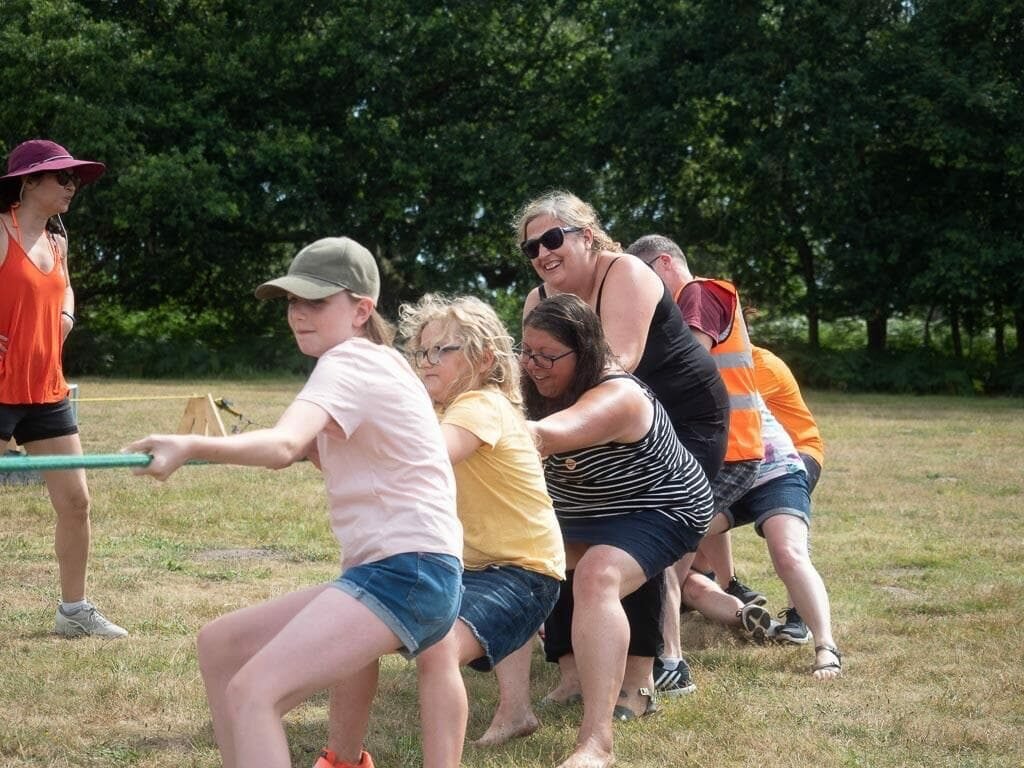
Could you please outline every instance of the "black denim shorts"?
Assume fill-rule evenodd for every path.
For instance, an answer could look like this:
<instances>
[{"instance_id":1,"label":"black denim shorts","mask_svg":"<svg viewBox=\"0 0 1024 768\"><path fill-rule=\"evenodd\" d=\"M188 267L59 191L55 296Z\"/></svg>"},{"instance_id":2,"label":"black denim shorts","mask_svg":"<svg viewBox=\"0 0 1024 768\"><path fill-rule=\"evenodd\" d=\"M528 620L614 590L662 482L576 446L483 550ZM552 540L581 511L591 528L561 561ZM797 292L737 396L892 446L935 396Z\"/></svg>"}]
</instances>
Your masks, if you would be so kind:
<instances>
[{"instance_id":1,"label":"black denim shorts","mask_svg":"<svg viewBox=\"0 0 1024 768\"><path fill-rule=\"evenodd\" d=\"M59 402L46 404L12 405L0 404L0 443L8 441L12 436L20 446L35 441L77 434L79 432L69 398L65 398Z\"/></svg>"}]
</instances>

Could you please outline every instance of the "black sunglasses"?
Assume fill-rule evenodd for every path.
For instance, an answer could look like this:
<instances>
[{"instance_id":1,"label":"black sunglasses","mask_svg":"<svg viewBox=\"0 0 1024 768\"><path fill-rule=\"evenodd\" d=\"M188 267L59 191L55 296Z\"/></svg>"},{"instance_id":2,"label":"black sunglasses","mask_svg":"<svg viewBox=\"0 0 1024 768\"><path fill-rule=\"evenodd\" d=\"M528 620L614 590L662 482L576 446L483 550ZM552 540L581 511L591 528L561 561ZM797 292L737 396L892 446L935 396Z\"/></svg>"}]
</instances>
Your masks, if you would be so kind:
<instances>
[{"instance_id":1,"label":"black sunglasses","mask_svg":"<svg viewBox=\"0 0 1024 768\"><path fill-rule=\"evenodd\" d=\"M554 250L562 246L564 242L564 234L578 232L583 229L580 227L569 226L571 227L554 227L542 233L539 237L525 240L520 243L520 247L524 254L531 260L537 258L539 254L539 248L541 244L549 251Z\"/></svg>"},{"instance_id":2,"label":"black sunglasses","mask_svg":"<svg viewBox=\"0 0 1024 768\"><path fill-rule=\"evenodd\" d=\"M60 186L66 186L71 182L77 189L81 184L81 177L76 173L70 170L64 169L53 172L54 175L57 181Z\"/></svg>"}]
</instances>

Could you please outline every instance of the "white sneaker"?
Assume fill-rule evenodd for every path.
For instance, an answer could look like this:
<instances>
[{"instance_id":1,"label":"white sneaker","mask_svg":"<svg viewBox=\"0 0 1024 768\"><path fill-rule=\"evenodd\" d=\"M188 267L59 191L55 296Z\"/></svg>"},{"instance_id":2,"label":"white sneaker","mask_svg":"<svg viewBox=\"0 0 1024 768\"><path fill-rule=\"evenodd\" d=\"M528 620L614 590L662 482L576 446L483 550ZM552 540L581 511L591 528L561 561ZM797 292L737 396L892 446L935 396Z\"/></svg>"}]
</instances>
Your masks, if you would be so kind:
<instances>
[{"instance_id":1,"label":"white sneaker","mask_svg":"<svg viewBox=\"0 0 1024 768\"><path fill-rule=\"evenodd\" d=\"M129 633L125 629L109 621L90 602L73 614L67 615L58 607L56 614L55 633L61 636L70 638L74 637L89 636L117 639L126 637Z\"/></svg>"}]
</instances>

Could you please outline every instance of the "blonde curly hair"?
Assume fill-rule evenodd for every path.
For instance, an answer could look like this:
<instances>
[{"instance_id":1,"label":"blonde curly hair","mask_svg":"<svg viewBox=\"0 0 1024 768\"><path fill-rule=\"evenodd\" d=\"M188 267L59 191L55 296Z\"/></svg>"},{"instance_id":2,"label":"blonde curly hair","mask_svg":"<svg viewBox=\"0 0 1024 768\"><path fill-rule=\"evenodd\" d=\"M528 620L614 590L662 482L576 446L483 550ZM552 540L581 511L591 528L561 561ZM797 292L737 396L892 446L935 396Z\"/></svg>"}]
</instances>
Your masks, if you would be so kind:
<instances>
[{"instance_id":1,"label":"blonde curly hair","mask_svg":"<svg viewBox=\"0 0 1024 768\"><path fill-rule=\"evenodd\" d=\"M520 368L517 355L514 350L512 338L492 307L476 297L469 296L449 297L438 294L425 294L416 304L403 304L399 309L399 333L407 340L406 349L411 362L414 350L420 347L420 336L424 327L431 322L439 322L457 338L462 347L460 351L474 370L486 359L487 352L491 352L491 363L478 382L468 381L463 384L463 392L475 387L494 386L514 405L521 407Z\"/></svg>"}]
</instances>

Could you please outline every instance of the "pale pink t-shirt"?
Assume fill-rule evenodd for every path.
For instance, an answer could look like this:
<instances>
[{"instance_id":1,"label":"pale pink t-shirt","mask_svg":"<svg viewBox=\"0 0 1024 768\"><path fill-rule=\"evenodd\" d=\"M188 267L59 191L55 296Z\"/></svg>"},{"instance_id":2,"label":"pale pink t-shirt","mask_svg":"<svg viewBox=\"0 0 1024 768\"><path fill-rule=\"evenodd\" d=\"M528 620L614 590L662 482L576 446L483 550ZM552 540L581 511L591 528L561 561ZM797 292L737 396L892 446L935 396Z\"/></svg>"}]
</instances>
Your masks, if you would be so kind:
<instances>
[{"instance_id":1,"label":"pale pink t-shirt","mask_svg":"<svg viewBox=\"0 0 1024 768\"><path fill-rule=\"evenodd\" d=\"M424 552L453 555L461 560L463 546L462 531L456 512L455 483L444 440L429 397L406 361L393 349L356 337L337 345L322 355L298 398L323 408L334 421L316 437L329 502L331 527L342 548L342 563L344 569L401 553Z\"/></svg>"}]
</instances>

